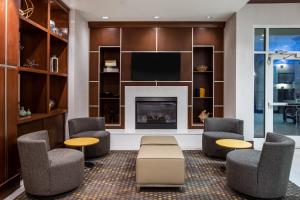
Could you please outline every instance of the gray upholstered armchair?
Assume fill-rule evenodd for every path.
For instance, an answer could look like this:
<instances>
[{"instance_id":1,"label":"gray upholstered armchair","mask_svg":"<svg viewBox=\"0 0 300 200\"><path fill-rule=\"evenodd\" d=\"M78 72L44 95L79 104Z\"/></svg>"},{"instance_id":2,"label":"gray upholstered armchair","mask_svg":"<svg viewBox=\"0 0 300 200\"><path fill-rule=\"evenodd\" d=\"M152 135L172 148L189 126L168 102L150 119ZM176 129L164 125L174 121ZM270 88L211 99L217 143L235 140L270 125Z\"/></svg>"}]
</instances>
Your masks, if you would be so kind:
<instances>
[{"instance_id":1,"label":"gray upholstered armchair","mask_svg":"<svg viewBox=\"0 0 300 200\"><path fill-rule=\"evenodd\" d=\"M76 150L59 148L51 150L49 146L48 132L45 130L23 135L17 139L18 148L21 166L22 177L24 182L25 191L30 194L40 196L51 196L69 191L79 186L83 180L84 164L84 160L82 152Z\"/></svg>"},{"instance_id":2,"label":"gray upholstered armchair","mask_svg":"<svg viewBox=\"0 0 300 200\"><path fill-rule=\"evenodd\" d=\"M85 157L90 158L92 158L102 156L106 154L110 151L110 132L106 131L105 130L105 118L103 117L90 117L88 118L80 118L72 119L68 121L69 129L69 134L70 138L87 137L94 137L99 139L100 141L98 144L86 147L85 150Z\"/></svg>"},{"instance_id":3,"label":"gray upholstered armchair","mask_svg":"<svg viewBox=\"0 0 300 200\"><path fill-rule=\"evenodd\" d=\"M226 118L206 118L204 124L204 132L202 138L202 144L203 152L208 156L220 158L226 158L227 153L231 150L229 149L228 149L221 147L216 144L216 140L221 139L238 139L242 140L244 139L243 134L243 122L242 120Z\"/></svg>"},{"instance_id":4,"label":"gray upholstered armchair","mask_svg":"<svg viewBox=\"0 0 300 200\"><path fill-rule=\"evenodd\" d=\"M262 151L250 150L239 150L228 153L226 164L227 182L229 187L239 192L258 198L277 198L285 196L287 189L295 145L294 140L278 134L268 133Z\"/></svg>"}]
</instances>

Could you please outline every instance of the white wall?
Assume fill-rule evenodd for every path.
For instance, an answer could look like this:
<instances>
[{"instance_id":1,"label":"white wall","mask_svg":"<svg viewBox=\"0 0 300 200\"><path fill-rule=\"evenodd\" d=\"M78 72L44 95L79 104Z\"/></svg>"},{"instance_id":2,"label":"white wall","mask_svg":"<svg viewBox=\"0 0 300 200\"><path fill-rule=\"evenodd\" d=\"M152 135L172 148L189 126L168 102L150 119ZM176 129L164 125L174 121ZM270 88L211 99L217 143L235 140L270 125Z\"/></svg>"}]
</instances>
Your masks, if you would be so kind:
<instances>
[{"instance_id":1,"label":"white wall","mask_svg":"<svg viewBox=\"0 0 300 200\"><path fill-rule=\"evenodd\" d=\"M87 21L75 10L71 10L70 14L69 49L69 59L68 92L68 119L72 118L81 117L88 117L88 105L89 95L88 91L89 67L89 29ZM68 137L68 131L66 131L67 135Z\"/></svg>"},{"instance_id":2,"label":"white wall","mask_svg":"<svg viewBox=\"0 0 300 200\"><path fill-rule=\"evenodd\" d=\"M236 117L244 120L245 134L245 139L249 140L254 138L254 115L253 111L254 101L254 63L253 54L254 48L253 43L254 34L253 30L254 26L265 25L282 27L293 26L300 26L300 4L247 4L244 8L237 12L236 17L236 45L234 46L227 46L226 49L235 49L236 53L236 66L229 65L228 57L225 57L225 70L236 70L235 74L233 73L231 78L236 80L235 89L236 91L235 96L236 100L235 111L233 107L231 112L235 112ZM227 107L226 103L224 107ZM229 69L233 67L234 69ZM225 96L227 95L225 91ZM234 43L230 44L234 45Z\"/></svg>"},{"instance_id":3,"label":"white wall","mask_svg":"<svg viewBox=\"0 0 300 200\"><path fill-rule=\"evenodd\" d=\"M226 25L224 31L224 43L225 51L224 56L225 60L224 69L224 106L224 117L235 118L236 114L236 87L235 89L236 81L236 67L235 69L236 63L236 48L231 48L236 46L236 14L234 14L226 23Z\"/></svg>"}]
</instances>

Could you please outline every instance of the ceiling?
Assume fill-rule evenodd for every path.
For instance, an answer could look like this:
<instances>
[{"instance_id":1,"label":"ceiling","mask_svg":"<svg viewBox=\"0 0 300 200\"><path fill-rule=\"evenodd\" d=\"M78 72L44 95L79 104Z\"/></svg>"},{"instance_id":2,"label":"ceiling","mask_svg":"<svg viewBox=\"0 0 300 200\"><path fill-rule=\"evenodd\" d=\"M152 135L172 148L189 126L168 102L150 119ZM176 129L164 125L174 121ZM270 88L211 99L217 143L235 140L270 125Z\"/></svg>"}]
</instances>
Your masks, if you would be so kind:
<instances>
[{"instance_id":1,"label":"ceiling","mask_svg":"<svg viewBox=\"0 0 300 200\"><path fill-rule=\"evenodd\" d=\"M225 21L235 12L241 9L249 0L62 0L70 7L80 11L81 15L88 21ZM108 16L109 20L103 20L101 16ZM154 19L154 16L159 16L159 19ZM208 15L213 18L208 19Z\"/></svg>"}]
</instances>

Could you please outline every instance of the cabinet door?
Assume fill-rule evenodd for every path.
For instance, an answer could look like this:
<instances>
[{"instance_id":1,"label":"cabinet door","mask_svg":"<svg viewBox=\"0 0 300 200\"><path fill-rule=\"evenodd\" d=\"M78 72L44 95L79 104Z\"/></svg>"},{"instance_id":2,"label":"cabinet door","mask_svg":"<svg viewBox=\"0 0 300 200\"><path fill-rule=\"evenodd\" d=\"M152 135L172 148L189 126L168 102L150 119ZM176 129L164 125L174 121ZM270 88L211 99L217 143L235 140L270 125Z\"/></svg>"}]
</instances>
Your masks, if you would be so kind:
<instances>
[{"instance_id":1,"label":"cabinet door","mask_svg":"<svg viewBox=\"0 0 300 200\"><path fill-rule=\"evenodd\" d=\"M5 69L1 67L0 68L0 186L5 180L5 139L5 108Z\"/></svg>"},{"instance_id":2,"label":"cabinet door","mask_svg":"<svg viewBox=\"0 0 300 200\"><path fill-rule=\"evenodd\" d=\"M18 66L19 64L19 37L19 7L20 1L18 0L10 0L8 1L7 2L7 34L7 64L13 66Z\"/></svg>"},{"instance_id":3,"label":"cabinet door","mask_svg":"<svg viewBox=\"0 0 300 200\"><path fill-rule=\"evenodd\" d=\"M123 28L122 31L122 51L155 51L156 49L156 29L151 27L132 27L128 28Z\"/></svg>"},{"instance_id":4,"label":"cabinet door","mask_svg":"<svg viewBox=\"0 0 300 200\"><path fill-rule=\"evenodd\" d=\"M14 176L18 173L19 166L19 162L17 148L17 122L18 102L17 98L18 94L18 73L16 69L17 68L7 68L7 86L6 84L7 90L7 157L7 172L8 178L10 178Z\"/></svg>"},{"instance_id":5,"label":"cabinet door","mask_svg":"<svg viewBox=\"0 0 300 200\"><path fill-rule=\"evenodd\" d=\"M0 34L0 64L5 64L5 30L4 32L5 28L5 0L0 0L0 31L1 29Z\"/></svg>"}]
</instances>

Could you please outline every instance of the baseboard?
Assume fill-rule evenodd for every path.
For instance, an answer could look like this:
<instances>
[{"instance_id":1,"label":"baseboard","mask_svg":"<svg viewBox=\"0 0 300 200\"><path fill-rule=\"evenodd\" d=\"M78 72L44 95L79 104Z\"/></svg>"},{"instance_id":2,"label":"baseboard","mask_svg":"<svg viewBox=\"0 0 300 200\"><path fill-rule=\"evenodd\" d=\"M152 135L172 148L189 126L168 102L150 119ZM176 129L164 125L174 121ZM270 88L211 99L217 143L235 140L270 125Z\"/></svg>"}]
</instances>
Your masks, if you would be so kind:
<instances>
[{"instance_id":1,"label":"baseboard","mask_svg":"<svg viewBox=\"0 0 300 200\"><path fill-rule=\"evenodd\" d=\"M4 199L12 193L17 189L20 187L20 175L18 174L8 180L2 184L0 186L0 199Z\"/></svg>"}]
</instances>

